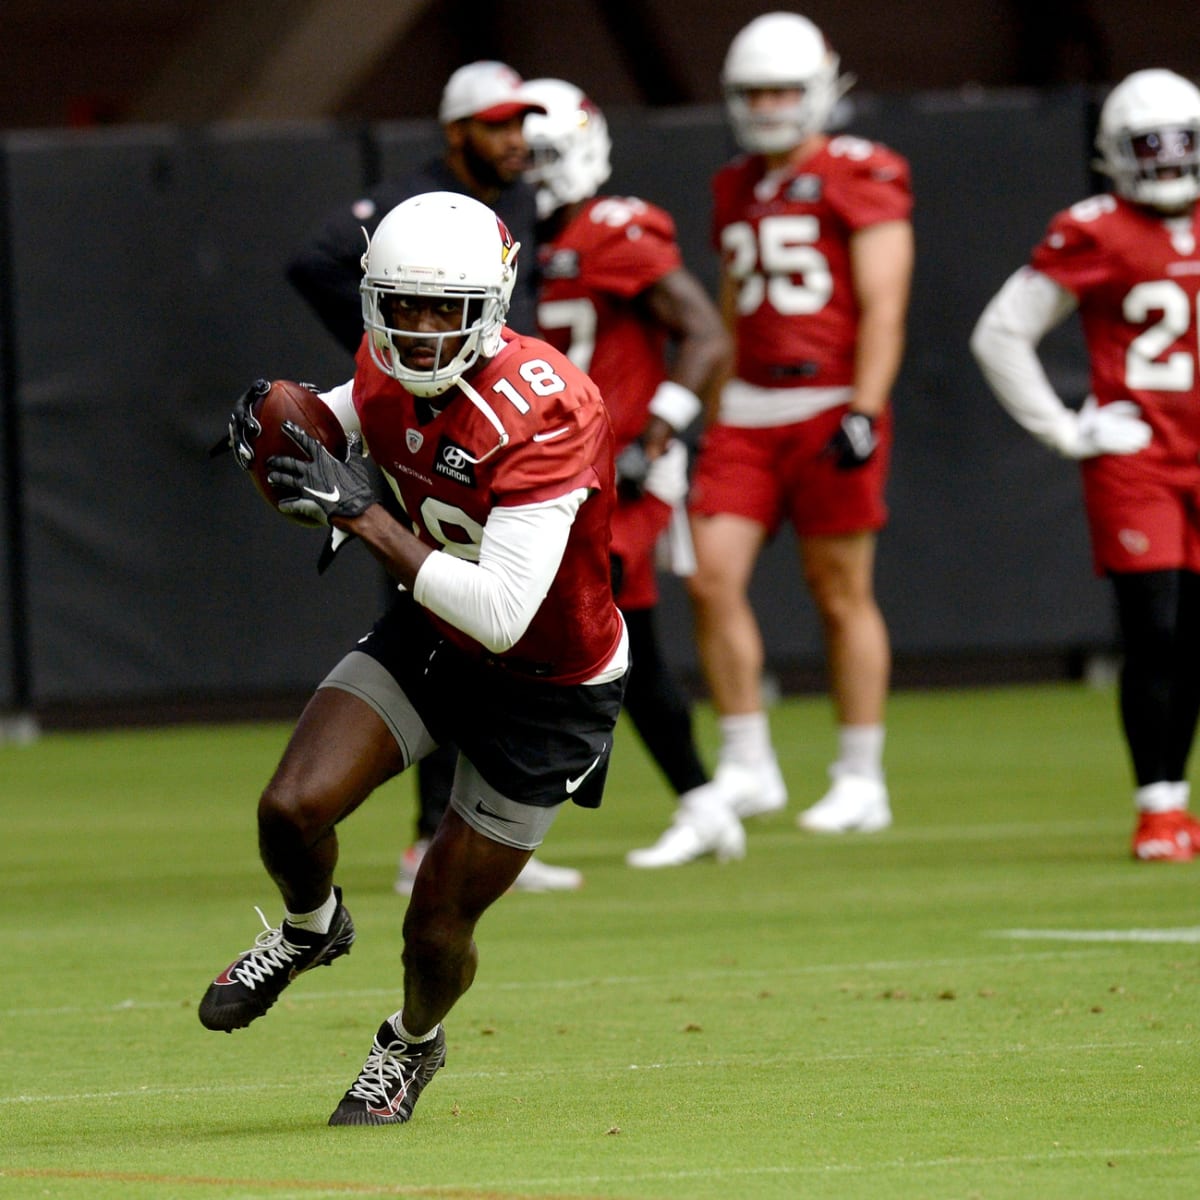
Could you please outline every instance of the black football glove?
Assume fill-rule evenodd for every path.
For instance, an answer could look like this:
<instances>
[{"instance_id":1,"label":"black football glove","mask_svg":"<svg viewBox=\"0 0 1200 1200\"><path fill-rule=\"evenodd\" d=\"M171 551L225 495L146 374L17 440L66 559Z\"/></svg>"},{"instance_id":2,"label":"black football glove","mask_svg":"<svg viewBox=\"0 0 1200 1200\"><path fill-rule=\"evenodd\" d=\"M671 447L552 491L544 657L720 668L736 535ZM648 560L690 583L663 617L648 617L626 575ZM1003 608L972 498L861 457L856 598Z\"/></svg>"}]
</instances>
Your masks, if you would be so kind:
<instances>
[{"instance_id":1,"label":"black football glove","mask_svg":"<svg viewBox=\"0 0 1200 1200\"><path fill-rule=\"evenodd\" d=\"M254 402L268 393L271 387L271 382L261 378L254 381L237 400L229 417L227 434L210 448L210 457L215 457L232 449L238 466L244 470L248 469L254 458L253 441L263 429L251 412Z\"/></svg>"},{"instance_id":2,"label":"black football glove","mask_svg":"<svg viewBox=\"0 0 1200 1200\"><path fill-rule=\"evenodd\" d=\"M865 413L851 410L843 415L838 428L822 451L823 455L834 458L838 470L852 470L863 466L873 457L878 445L878 438L875 432L875 418Z\"/></svg>"},{"instance_id":3,"label":"black football glove","mask_svg":"<svg viewBox=\"0 0 1200 1200\"><path fill-rule=\"evenodd\" d=\"M351 446L345 462L336 458L318 441L293 422L285 421L282 429L312 461L286 456L274 456L267 460L269 484L298 493L296 497L278 501L280 512L298 515L327 526L333 518L354 518L377 502L371 469L364 456Z\"/></svg>"}]
</instances>

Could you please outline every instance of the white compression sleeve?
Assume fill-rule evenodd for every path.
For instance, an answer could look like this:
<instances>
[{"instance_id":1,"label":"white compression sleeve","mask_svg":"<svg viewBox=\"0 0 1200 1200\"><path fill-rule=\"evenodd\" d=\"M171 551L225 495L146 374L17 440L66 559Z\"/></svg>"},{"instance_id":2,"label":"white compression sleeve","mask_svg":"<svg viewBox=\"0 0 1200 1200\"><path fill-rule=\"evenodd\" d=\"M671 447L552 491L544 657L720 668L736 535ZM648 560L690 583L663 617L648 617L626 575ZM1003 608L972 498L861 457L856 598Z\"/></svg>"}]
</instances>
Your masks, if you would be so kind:
<instances>
[{"instance_id":1,"label":"white compression sleeve","mask_svg":"<svg viewBox=\"0 0 1200 1200\"><path fill-rule=\"evenodd\" d=\"M560 565L575 515L589 493L582 487L552 501L523 506L493 508L485 523L477 563L444 551L431 554L420 567L412 592L416 601L473 638L495 654L510 649L525 632L546 595Z\"/></svg>"},{"instance_id":2,"label":"white compression sleeve","mask_svg":"<svg viewBox=\"0 0 1200 1200\"><path fill-rule=\"evenodd\" d=\"M1076 419L1073 412L1065 406L1053 388L1035 351L1040 340L1075 309L1075 297L1044 274L1024 266L1008 279L981 314L971 337L971 350L1002 405L1019 424L1052 449L1062 451L1074 441Z\"/></svg>"}]
</instances>

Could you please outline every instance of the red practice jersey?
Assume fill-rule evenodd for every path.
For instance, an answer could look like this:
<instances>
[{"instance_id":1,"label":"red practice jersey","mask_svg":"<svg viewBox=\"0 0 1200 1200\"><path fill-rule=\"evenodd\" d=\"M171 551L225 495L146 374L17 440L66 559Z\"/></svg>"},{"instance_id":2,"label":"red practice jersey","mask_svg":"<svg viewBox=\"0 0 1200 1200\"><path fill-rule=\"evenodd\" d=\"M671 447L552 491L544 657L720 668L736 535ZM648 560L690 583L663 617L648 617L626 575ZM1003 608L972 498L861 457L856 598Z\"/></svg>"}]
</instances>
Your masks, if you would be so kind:
<instances>
[{"instance_id":1,"label":"red practice jersey","mask_svg":"<svg viewBox=\"0 0 1200 1200\"><path fill-rule=\"evenodd\" d=\"M682 264L673 218L663 210L634 197L598 197L589 202L553 241L538 248L541 278L537 319L541 334L597 382L611 415L618 452L640 435L647 421L649 400L664 377L665 330L634 305L634 298Z\"/></svg>"},{"instance_id":2,"label":"red practice jersey","mask_svg":"<svg viewBox=\"0 0 1200 1200\"><path fill-rule=\"evenodd\" d=\"M1135 457L1142 467L1175 462L1194 469L1200 449L1200 332L1200 210L1184 220L1170 220L1114 195L1097 195L1053 217L1047 233L1032 255L1031 265L1076 296L1090 359L1092 391L1100 405L1124 398L1135 401L1155 434L1150 445Z\"/></svg>"},{"instance_id":3,"label":"red practice jersey","mask_svg":"<svg viewBox=\"0 0 1200 1200\"><path fill-rule=\"evenodd\" d=\"M621 622L612 598L608 552L610 519L615 497L612 433L607 411L594 383L548 343L504 329L505 344L495 357L467 375L462 385L435 399L441 411L435 413L373 364L365 340L359 351L353 397L366 445L408 515L417 536L429 547L477 560L483 528L493 508L549 501L584 486L591 494L578 511L556 577L524 636L499 659L548 666L540 675L548 682L575 684L594 676L612 658L621 637ZM483 656L486 650L461 630L428 613L447 638L469 653Z\"/></svg>"},{"instance_id":4,"label":"red practice jersey","mask_svg":"<svg viewBox=\"0 0 1200 1200\"><path fill-rule=\"evenodd\" d=\"M853 384L858 315L850 268L849 237L858 230L888 221L909 219L912 203L908 161L886 147L856 137L835 136L796 169L768 176L763 156L739 157L713 177L713 241L728 275L736 284L736 377L761 387L835 387Z\"/></svg>"}]
</instances>

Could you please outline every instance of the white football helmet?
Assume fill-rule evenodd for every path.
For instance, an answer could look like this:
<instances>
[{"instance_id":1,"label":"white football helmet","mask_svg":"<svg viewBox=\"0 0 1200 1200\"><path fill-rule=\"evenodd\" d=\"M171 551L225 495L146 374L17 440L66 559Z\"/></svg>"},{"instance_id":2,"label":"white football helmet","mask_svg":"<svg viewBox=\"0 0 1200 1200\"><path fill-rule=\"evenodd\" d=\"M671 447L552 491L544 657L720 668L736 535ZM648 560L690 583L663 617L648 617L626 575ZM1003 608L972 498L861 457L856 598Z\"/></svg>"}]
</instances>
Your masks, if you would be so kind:
<instances>
[{"instance_id":1,"label":"white football helmet","mask_svg":"<svg viewBox=\"0 0 1200 1200\"><path fill-rule=\"evenodd\" d=\"M578 87L559 79L545 78L525 82L523 93L545 106L545 113L531 112L525 118L523 132L532 156L532 164L525 178L537 187L538 216L544 220L564 205L593 197L611 174L611 144L606 121L601 111Z\"/></svg>"},{"instance_id":2,"label":"white football helmet","mask_svg":"<svg viewBox=\"0 0 1200 1200\"><path fill-rule=\"evenodd\" d=\"M839 74L839 60L814 22L794 12L771 12L755 18L734 37L726 55L721 78L729 118L739 145L750 153L785 153L827 127L837 103L853 83L853 77ZM782 108L765 109L753 107L746 93L761 89L794 89L802 93L795 103Z\"/></svg>"},{"instance_id":3,"label":"white football helmet","mask_svg":"<svg viewBox=\"0 0 1200 1200\"><path fill-rule=\"evenodd\" d=\"M431 192L412 197L392 209L379 224L362 259L364 276L360 286L364 324L369 335L370 352L376 365L415 395L430 397L445 393L481 357L493 357L500 349L502 329L515 282L519 247L496 213L472 197L448 192ZM385 299L398 295L464 300L461 327L444 333L414 332L398 329L387 322ZM432 370L415 370L404 365L402 353L404 339L437 340L437 358ZM442 352L447 340L463 339L462 346L446 358Z\"/></svg>"},{"instance_id":4,"label":"white football helmet","mask_svg":"<svg viewBox=\"0 0 1200 1200\"><path fill-rule=\"evenodd\" d=\"M1115 192L1133 201L1168 212L1184 210L1200 198L1200 88L1170 70L1148 69L1132 73L1113 89L1102 106L1096 143L1101 156L1095 167L1111 177Z\"/></svg>"}]
</instances>

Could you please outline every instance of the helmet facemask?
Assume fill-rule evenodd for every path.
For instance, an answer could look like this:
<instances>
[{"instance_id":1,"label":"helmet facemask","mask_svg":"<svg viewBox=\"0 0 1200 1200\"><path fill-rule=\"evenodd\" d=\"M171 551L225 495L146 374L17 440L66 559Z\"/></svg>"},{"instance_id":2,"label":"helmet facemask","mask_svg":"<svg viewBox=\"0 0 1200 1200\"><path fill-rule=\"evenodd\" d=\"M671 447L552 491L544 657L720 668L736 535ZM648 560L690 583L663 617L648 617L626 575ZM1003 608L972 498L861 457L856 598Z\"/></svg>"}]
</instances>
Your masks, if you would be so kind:
<instances>
[{"instance_id":1,"label":"helmet facemask","mask_svg":"<svg viewBox=\"0 0 1200 1200\"><path fill-rule=\"evenodd\" d=\"M837 103L851 84L847 77L837 77L836 58L829 68L804 83L749 85L726 85L725 93L727 112L739 146L748 153L769 154L785 153L827 128ZM754 104L750 96L757 91L797 91L797 97L793 102L765 107Z\"/></svg>"},{"instance_id":2,"label":"helmet facemask","mask_svg":"<svg viewBox=\"0 0 1200 1200\"><path fill-rule=\"evenodd\" d=\"M1200 125L1166 127L1123 136L1114 142L1112 163L1108 163L1117 190L1130 199L1168 212L1185 209L1200 198Z\"/></svg>"},{"instance_id":3,"label":"helmet facemask","mask_svg":"<svg viewBox=\"0 0 1200 1200\"><path fill-rule=\"evenodd\" d=\"M429 397L441 395L455 385L480 357L490 358L498 351L506 306L497 288L480 291L457 291L443 287L427 289L409 284L388 285L364 282L362 293L364 324L368 332L371 357L380 370L398 380L414 395ZM462 300L461 319L457 327L442 331L399 329L388 316L389 298L404 295L423 303L433 299ZM405 365L403 353L416 343L429 344L435 349L435 363L429 370L411 368ZM456 350L449 347L461 338Z\"/></svg>"}]
</instances>

